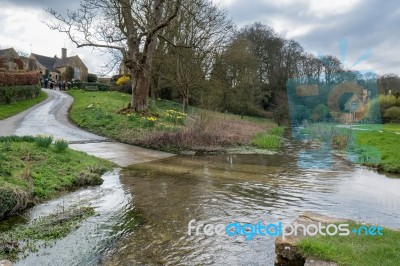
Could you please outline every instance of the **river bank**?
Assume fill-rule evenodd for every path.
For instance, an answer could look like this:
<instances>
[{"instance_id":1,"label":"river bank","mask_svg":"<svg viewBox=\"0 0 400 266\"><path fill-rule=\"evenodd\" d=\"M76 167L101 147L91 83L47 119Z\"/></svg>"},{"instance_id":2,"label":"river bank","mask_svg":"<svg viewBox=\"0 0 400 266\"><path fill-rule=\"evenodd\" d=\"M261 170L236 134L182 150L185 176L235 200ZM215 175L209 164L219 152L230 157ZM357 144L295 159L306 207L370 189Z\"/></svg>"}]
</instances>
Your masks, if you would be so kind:
<instances>
[{"instance_id":1,"label":"river bank","mask_svg":"<svg viewBox=\"0 0 400 266\"><path fill-rule=\"evenodd\" d=\"M73 122L80 127L91 132L114 139L124 143L136 145L147 148L177 153L184 151L193 151L198 153L221 152L233 147L251 145L254 136L260 132L266 132L277 125L269 119L234 115L208 111L190 107L188 114L181 113L182 107L179 103L163 100L151 101L148 112L140 114L133 113L126 108L130 102L130 98L127 94L115 92L89 92L74 90L67 92L75 98L70 113L70 117Z\"/></svg>"},{"instance_id":2,"label":"river bank","mask_svg":"<svg viewBox=\"0 0 400 266\"><path fill-rule=\"evenodd\" d=\"M397 265L399 258L398 251L400 247L400 231L377 225L356 222L352 220L321 215L311 212L306 212L299 215L297 219L291 223L294 229L287 227L286 231L289 235L278 237L275 241L275 249L277 256L274 266L303 265L327 265L331 266L342 265ZM313 228L319 225L318 231L314 234ZM318 262L310 262L313 260Z\"/></svg>"},{"instance_id":3,"label":"river bank","mask_svg":"<svg viewBox=\"0 0 400 266\"><path fill-rule=\"evenodd\" d=\"M0 144L0 219L6 216L12 215L45 200L59 196L66 192L79 187L90 185L97 185L102 183L101 175L116 166L111 162L69 149L67 141L57 140L52 144L53 138L44 136L34 137L21 137L14 136L10 137L0 137Z\"/></svg>"}]
</instances>

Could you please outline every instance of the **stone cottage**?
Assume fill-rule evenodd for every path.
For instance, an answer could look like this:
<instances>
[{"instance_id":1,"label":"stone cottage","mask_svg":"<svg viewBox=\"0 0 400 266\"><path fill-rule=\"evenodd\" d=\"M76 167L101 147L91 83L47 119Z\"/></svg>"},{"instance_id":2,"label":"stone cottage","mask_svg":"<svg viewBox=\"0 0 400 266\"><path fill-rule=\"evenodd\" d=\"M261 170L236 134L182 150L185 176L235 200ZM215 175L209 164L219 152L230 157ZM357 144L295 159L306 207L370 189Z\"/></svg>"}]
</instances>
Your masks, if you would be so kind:
<instances>
[{"instance_id":1,"label":"stone cottage","mask_svg":"<svg viewBox=\"0 0 400 266\"><path fill-rule=\"evenodd\" d=\"M0 52L0 68L3 68L7 70L7 71L11 71L26 70L26 65L14 48L9 48L7 49L1 49Z\"/></svg>"},{"instance_id":2,"label":"stone cottage","mask_svg":"<svg viewBox=\"0 0 400 266\"><path fill-rule=\"evenodd\" d=\"M61 54L61 58L56 57L58 56L49 57L32 53L30 56L28 66L29 70L37 70L41 72L44 77L56 81L70 81L77 80L86 81L88 74L88 69L78 55L67 57L67 48L62 48Z\"/></svg>"}]
</instances>

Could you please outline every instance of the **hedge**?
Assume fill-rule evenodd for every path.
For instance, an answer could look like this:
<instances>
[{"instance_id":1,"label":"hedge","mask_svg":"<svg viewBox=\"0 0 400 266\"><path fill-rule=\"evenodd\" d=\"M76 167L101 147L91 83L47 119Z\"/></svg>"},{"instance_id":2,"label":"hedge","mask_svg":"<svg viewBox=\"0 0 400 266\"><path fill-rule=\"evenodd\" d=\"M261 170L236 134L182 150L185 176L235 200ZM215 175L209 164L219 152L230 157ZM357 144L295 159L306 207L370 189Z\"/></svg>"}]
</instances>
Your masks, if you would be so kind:
<instances>
[{"instance_id":1,"label":"hedge","mask_svg":"<svg viewBox=\"0 0 400 266\"><path fill-rule=\"evenodd\" d=\"M39 96L41 89L39 85L28 85L22 86L4 86L0 87L0 104L8 104L12 102L16 102L22 100L35 98Z\"/></svg>"},{"instance_id":2,"label":"hedge","mask_svg":"<svg viewBox=\"0 0 400 266\"><path fill-rule=\"evenodd\" d=\"M41 76L39 72L0 72L0 87L2 86L6 86L27 85L35 85L39 84L40 80L40 76Z\"/></svg>"},{"instance_id":3,"label":"hedge","mask_svg":"<svg viewBox=\"0 0 400 266\"><path fill-rule=\"evenodd\" d=\"M73 88L75 86L80 89L84 89L83 90L88 86L92 87L97 86L99 91L108 91L109 89L109 85L101 83L89 82L78 82L74 81L72 84Z\"/></svg>"}]
</instances>

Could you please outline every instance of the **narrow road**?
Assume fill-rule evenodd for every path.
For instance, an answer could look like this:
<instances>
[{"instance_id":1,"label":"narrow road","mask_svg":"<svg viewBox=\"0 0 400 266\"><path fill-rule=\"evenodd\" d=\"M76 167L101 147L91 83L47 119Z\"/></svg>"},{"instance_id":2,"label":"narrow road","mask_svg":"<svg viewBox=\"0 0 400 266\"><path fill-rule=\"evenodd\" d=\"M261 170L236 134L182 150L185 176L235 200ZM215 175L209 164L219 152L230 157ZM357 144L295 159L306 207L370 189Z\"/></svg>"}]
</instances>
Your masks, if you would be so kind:
<instances>
[{"instance_id":1,"label":"narrow road","mask_svg":"<svg viewBox=\"0 0 400 266\"><path fill-rule=\"evenodd\" d=\"M26 135L52 135L55 139L60 138L70 141L69 147L76 150L85 152L92 155L112 161L123 167L134 164L146 162L168 157L174 155L168 153L146 149L135 146L120 143L111 141L105 138L83 130L70 123L68 119L68 110L73 102L73 98L67 94L60 91L41 89L48 94L48 98L43 102L15 116L0 121L0 136L15 135L21 136Z\"/></svg>"}]
</instances>

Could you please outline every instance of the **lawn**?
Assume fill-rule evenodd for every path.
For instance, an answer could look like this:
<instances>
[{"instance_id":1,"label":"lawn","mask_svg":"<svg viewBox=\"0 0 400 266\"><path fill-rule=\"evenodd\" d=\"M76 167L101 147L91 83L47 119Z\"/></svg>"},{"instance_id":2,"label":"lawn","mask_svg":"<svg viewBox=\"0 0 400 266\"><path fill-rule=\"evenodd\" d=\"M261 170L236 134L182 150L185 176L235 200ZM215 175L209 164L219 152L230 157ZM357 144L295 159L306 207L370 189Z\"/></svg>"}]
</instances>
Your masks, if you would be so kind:
<instances>
[{"instance_id":1,"label":"lawn","mask_svg":"<svg viewBox=\"0 0 400 266\"><path fill-rule=\"evenodd\" d=\"M47 98L47 94L45 92L41 91L39 96L37 98L25 100L18 102L8 104L4 104L0 105L0 120L10 117L26 110L39 103L43 101Z\"/></svg>"},{"instance_id":2,"label":"lawn","mask_svg":"<svg viewBox=\"0 0 400 266\"><path fill-rule=\"evenodd\" d=\"M383 231L383 236L360 235L355 235L351 233L347 236L320 236L303 238L300 242L299 246L303 254L307 256L316 257L324 260L337 262L340 265L370 266L381 265L400 265L400 232L384 228ZM349 228L358 228L361 226L352 222Z\"/></svg>"},{"instance_id":3,"label":"lawn","mask_svg":"<svg viewBox=\"0 0 400 266\"><path fill-rule=\"evenodd\" d=\"M194 150L199 152L220 151L237 146L250 145L253 138L258 132L265 132L270 128L277 125L265 118L257 118L207 111L190 107L188 114L182 113L182 105L173 101L161 100L150 100L148 112L140 114L134 113L126 109L131 100L131 96L123 93L115 92L88 92L77 90L68 92L75 98L70 114L71 119L79 126L92 132L118 140L125 143L137 145L144 147L173 152L178 152L184 150Z\"/></svg>"},{"instance_id":4,"label":"lawn","mask_svg":"<svg viewBox=\"0 0 400 266\"><path fill-rule=\"evenodd\" d=\"M101 175L106 171L111 170L114 165L107 161L86 154L81 152L70 150L64 141L57 141L56 144L51 144L53 138L49 137L12 137L0 137L0 219L4 216L12 214L33 205L38 202L55 197L68 190L86 185L93 185L102 183Z\"/></svg>"},{"instance_id":5,"label":"lawn","mask_svg":"<svg viewBox=\"0 0 400 266\"><path fill-rule=\"evenodd\" d=\"M380 169L387 172L400 173L400 135L395 133L400 131L400 125L391 125L383 125L383 129L379 130L363 131L356 131L356 137L357 143L361 148L361 158L370 158L377 157L376 160L361 162L365 165L378 167Z\"/></svg>"}]
</instances>

